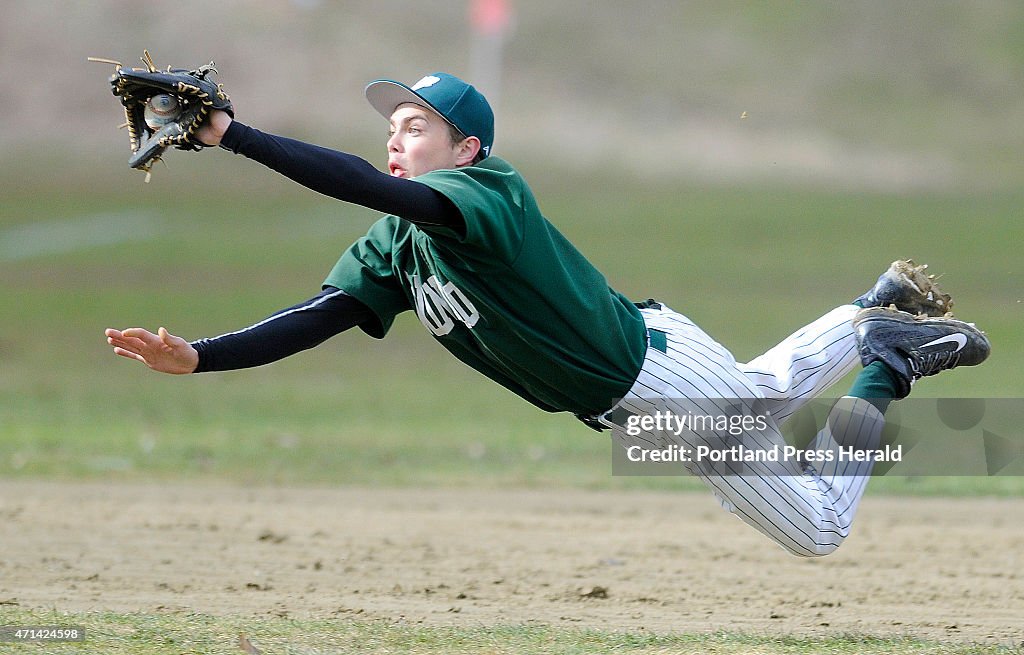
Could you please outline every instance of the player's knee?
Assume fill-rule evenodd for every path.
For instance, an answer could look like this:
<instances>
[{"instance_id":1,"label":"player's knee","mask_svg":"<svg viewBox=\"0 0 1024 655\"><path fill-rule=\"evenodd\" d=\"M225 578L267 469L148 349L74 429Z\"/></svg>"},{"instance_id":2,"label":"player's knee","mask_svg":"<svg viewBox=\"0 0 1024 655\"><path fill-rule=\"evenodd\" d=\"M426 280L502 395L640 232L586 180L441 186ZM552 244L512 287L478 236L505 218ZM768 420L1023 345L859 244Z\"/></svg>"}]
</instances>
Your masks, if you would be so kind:
<instances>
[{"instance_id":1,"label":"player's knee","mask_svg":"<svg viewBox=\"0 0 1024 655\"><path fill-rule=\"evenodd\" d=\"M826 556L834 552L838 548L838 544L834 545L830 544L828 545L818 545L813 550L800 552L794 552L794 554L800 557L809 559L812 558L817 558Z\"/></svg>"},{"instance_id":2,"label":"player's knee","mask_svg":"<svg viewBox=\"0 0 1024 655\"><path fill-rule=\"evenodd\" d=\"M792 555L802 558L817 558L829 555L837 550L845 538L845 535L838 535L831 533L825 535L817 535L820 537L813 541L809 540L805 540L799 543L791 544L779 544Z\"/></svg>"}]
</instances>

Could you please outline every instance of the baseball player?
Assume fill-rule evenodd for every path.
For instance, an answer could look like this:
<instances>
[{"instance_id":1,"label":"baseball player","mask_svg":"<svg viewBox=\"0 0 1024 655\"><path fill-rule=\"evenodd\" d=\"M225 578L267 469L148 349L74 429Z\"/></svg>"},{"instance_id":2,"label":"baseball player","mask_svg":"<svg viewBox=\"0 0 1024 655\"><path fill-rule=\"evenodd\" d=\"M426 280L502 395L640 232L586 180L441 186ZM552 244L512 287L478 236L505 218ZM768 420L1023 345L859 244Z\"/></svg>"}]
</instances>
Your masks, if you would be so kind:
<instances>
[{"instance_id":1,"label":"baseball player","mask_svg":"<svg viewBox=\"0 0 1024 655\"><path fill-rule=\"evenodd\" d=\"M695 447L736 442L764 449L784 443L778 427L860 362L865 366L808 450L820 454L846 447L870 448L878 442L887 403L906 396L916 380L958 366L979 364L989 353L988 339L971 325L944 316L951 303L912 262L895 262L865 295L824 315L751 362L737 363L731 353L684 316L653 300L635 304L611 288L605 278L542 214L525 180L509 163L493 155L494 121L487 100L472 86L446 73L433 73L410 86L391 80L372 81L364 91L371 105L389 121L387 173L355 156L261 132L215 110L197 134L201 141L253 159L315 191L386 214L340 256L317 295L238 331L190 342L161 328L155 334L142 328L105 330L114 352L165 373L184 374L259 366L312 347L353 326L375 338L384 338L397 315L411 309L436 341L465 363L546 412L570 412L624 445ZM724 507L795 555L816 556L832 552L847 535L873 462L822 461L755 462L739 468L686 466L710 487ZM649 427L636 418L667 411L676 416L733 412L739 399L752 400L765 411L737 434L734 426L671 430Z\"/></svg>"}]
</instances>

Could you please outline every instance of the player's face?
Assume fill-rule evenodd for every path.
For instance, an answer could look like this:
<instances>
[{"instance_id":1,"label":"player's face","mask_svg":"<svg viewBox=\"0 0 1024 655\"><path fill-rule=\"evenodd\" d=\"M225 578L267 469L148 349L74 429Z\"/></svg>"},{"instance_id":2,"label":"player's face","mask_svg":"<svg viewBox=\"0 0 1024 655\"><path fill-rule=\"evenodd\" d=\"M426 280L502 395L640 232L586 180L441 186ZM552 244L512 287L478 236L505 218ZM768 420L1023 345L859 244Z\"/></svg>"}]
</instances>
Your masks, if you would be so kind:
<instances>
[{"instance_id":1,"label":"player's face","mask_svg":"<svg viewBox=\"0 0 1024 655\"><path fill-rule=\"evenodd\" d=\"M389 138L387 143L389 172L394 177L411 178L434 170L456 168L461 162L459 144L453 144L447 122L436 113L421 106L409 103L399 106L390 118Z\"/></svg>"}]
</instances>

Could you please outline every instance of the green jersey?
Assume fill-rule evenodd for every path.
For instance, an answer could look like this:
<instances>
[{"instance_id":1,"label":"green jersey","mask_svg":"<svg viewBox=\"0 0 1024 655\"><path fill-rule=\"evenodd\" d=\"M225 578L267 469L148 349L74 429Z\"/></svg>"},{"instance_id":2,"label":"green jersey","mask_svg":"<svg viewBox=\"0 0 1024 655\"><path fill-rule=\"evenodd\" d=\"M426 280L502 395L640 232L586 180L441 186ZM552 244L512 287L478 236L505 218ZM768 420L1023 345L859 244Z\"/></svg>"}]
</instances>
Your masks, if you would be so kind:
<instances>
[{"instance_id":1,"label":"green jersey","mask_svg":"<svg viewBox=\"0 0 1024 655\"><path fill-rule=\"evenodd\" d=\"M465 218L464 234L445 227L419 227L397 216L385 216L343 254L324 283L342 289L370 307L381 324L363 329L373 336L384 337L396 315L411 308L434 337L461 361L543 409L592 415L608 409L629 390L639 373L647 346L644 321L636 306L608 285L603 275L542 215L529 188L519 173L503 160L491 156L478 165L452 170L437 170L415 178L449 198Z\"/></svg>"}]
</instances>

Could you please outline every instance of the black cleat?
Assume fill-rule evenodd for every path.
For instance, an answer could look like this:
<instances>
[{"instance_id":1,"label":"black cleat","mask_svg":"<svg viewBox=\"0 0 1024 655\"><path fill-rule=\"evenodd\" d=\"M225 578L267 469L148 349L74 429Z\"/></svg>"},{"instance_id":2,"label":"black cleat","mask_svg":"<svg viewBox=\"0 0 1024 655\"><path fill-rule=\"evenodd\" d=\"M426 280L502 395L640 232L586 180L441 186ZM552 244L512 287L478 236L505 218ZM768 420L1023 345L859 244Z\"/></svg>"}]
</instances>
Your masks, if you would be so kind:
<instances>
[{"instance_id":1,"label":"black cleat","mask_svg":"<svg viewBox=\"0 0 1024 655\"><path fill-rule=\"evenodd\" d=\"M853 320L861 361L864 366L879 360L892 369L901 383L898 398L907 397L914 381L959 366L973 366L982 363L990 355L990 343L986 336L972 324L950 318L916 317L908 313L886 308L869 308L860 310Z\"/></svg>"},{"instance_id":2,"label":"black cleat","mask_svg":"<svg viewBox=\"0 0 1024 655\"><path fill-rule=\"evenodd\" d=\"M953 303L950 295L943 293L935 282L934 277L926 274L927 265L917 265L911 260L900 260L892 263L887 271L882 274L871 289L855 301L863 307L887 307L894 305L899 310L913 314L923 314L929 316L943 316L951 311Z\"/></svg>"}]
</instances>

